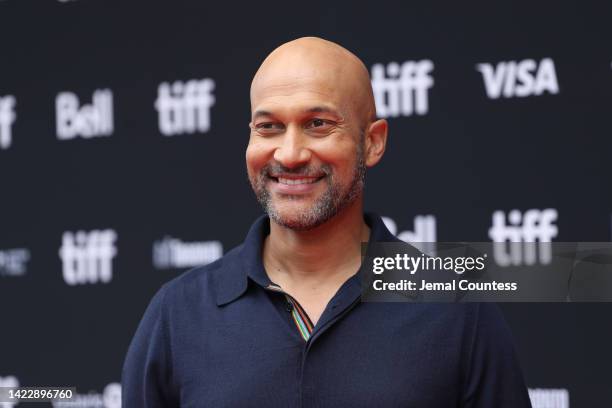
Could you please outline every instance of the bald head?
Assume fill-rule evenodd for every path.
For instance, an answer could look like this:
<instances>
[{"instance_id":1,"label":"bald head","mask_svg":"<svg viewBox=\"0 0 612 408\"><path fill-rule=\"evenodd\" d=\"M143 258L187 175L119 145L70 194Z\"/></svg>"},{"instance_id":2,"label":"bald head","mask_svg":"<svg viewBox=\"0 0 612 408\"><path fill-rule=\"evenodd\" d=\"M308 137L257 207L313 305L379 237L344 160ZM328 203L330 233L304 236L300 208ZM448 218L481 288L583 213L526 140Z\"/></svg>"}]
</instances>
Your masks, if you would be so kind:
<instances>
[{"instance_id":1,"label":"bald head","mask_svg":"<svg viewBox=\"0 0 612 408\"><path fill-rule=\"evenodd\" d=\"M345 119L355 120L362 126L375 119L375 110L374 99L368 70L360 59L348 50L335 43L315 37L304 37L283 44L269 54L256 73L251 84L251 107L254 112L259 103L269 97L286 95L295 92L308 91L329 97L331 103L333 103L349 117Z\"/></svg>"},{"instance_id":2,"label":"bald head","mask_svg":"<svg viewBox=\"0 0 612 408\"><path fill-rule=\"evenodd\" d=\"M249 179L258 199L272 220L279 226L301 231L313 229L344 211L358 223L363 221L361 213L365 170L377 164L384 152L387 135L387 125L384 119L376 120L373 94L367 68L355 55L337 44L317 38L307 37L286 43L274 50L264 61L254 77L251 87L251 115L249 143L245 154Z\"/></svg>"}]
</instances>

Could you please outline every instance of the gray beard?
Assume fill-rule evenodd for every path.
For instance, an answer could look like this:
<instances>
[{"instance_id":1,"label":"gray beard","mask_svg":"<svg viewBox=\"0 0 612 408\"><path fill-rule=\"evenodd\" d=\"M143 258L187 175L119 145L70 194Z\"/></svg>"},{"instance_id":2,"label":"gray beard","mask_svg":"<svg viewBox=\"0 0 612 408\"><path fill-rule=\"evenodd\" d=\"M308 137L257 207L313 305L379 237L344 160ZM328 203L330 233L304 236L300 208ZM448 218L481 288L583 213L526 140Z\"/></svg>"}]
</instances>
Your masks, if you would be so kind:
<instances>
[{"instance_id":1,"label":"gray beard","mask_svg":"<svg viewBox=\"0 0 612 408\"><path fill-rule=\"evenodd\" d=\"M321 169L326 174L321 181L327 183L328 187L321 197L319 197L310 209L300 213L290 219L281 216L275 207L270 193L266 186L266 182L273 167L267 166L262 169L255 181L251 183L257 199L263 209L274 222L285 227L298 231L310 230L325 223L354 202L364 188L366 167L364 162L363 145L360 145L357 154L357 163L349 187L343 192L341 186L335 179L329 165L323 165ZM315 174L303 168L291 170L276 166L273 171L303 175ZM282 195L287 199L299 201L302 197L291 195Z\"/></svg>"}]
</instances>

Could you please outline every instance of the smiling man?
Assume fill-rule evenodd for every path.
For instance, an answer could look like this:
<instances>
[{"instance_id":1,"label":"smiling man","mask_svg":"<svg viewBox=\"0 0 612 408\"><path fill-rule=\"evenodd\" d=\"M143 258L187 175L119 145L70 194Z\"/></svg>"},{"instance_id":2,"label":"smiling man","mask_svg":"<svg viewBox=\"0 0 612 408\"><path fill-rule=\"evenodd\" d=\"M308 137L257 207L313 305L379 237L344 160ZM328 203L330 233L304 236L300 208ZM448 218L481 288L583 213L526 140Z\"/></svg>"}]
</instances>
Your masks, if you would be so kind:
<instances>
[{"instance_id":1,"label":"smiling man","mask_svg":"<svg viewBox=\"0 0 612 408\"><path fill-rule=\"evenodd\" d=\"M360 265L360 243L368 241L370 230L363 217L362 196L366 166L373 166L381 159L387 139L387 124L385 120L376 120L374 100L367 70L361 61L349 52L333 43L313 38L303 38L281 46L268 56L256 74L251 87L251 136L246 155L248 174L256 195L272 222L263 246L263 261L268 277L286 292L296 297L314 326L332 296L348 278L355 274Z\"/></svg>"},{"instance_id":2,"label":"smiling man","mask_svg":"<svg viewBox=\"0 0 612 408\"><path fill-rule=\"evenodd\" d=\"M288 42L272 52L258 70L251 85L251 134L245 157L249 180L266 214L255 221L243 243L215 263L189 271L163 286L150 303L129 348L123 371L123 401L125 407L482 407L530 407L529 401L507 328L495 306L482 304L441 304L361 303L361 242L396 242L377 214L362 212L365 169L379 163L386 148L387 121L376 119L374 101L367 69L357 57L335 43L311 37Z\"/></svg>"}]
</instances>

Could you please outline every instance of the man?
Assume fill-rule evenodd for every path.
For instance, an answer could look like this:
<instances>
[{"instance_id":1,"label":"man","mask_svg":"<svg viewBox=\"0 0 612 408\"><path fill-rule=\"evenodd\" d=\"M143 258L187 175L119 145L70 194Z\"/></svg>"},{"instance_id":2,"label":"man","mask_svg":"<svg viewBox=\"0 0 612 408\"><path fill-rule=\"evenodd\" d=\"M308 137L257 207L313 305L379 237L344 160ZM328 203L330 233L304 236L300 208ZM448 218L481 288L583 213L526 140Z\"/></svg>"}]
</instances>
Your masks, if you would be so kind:
<instances>
[{"instance_id":1,"label":"man","mask_svg":"<svg viewBox=\"0 0 612 408\"><path fill-rule=\"evenodd\" d=\"M249 180L266 213L253 224L244 242L215 263L195 269L164 285L152 300L130 346L123 370L123 406L128 407L530 407L529 401L507 328L496 308L487 304L360 303L361 242L396 241L376 214L363 214L364 169L378 163L386 148L387 122L375 119L375 107L367 69L357 57L338 45L318 38L303 38L282 45L267 57L255 75L251 88L251 132L246 158Z\"/></svg>"}]
</instances>

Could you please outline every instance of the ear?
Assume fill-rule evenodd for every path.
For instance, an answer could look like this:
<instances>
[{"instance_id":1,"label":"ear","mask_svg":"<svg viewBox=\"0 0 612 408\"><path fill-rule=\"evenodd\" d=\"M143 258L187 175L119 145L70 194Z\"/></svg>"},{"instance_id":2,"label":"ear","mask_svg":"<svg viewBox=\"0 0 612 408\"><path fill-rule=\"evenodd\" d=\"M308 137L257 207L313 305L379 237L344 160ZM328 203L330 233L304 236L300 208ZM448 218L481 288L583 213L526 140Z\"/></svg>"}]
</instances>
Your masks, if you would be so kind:
<instances>
[{"instance_id":1,"label":"ear","mask_svg":"<svg viewBox=\"0 0 612 408\"><path fill-rule=\"evenodd\" d=\"M367 167L372 167L379 162L383 155L386 147L388 128L388 122L384 119L380 119L370 124L366 134L365 145L365 163Z\"/></svg>"}]
</instances>

